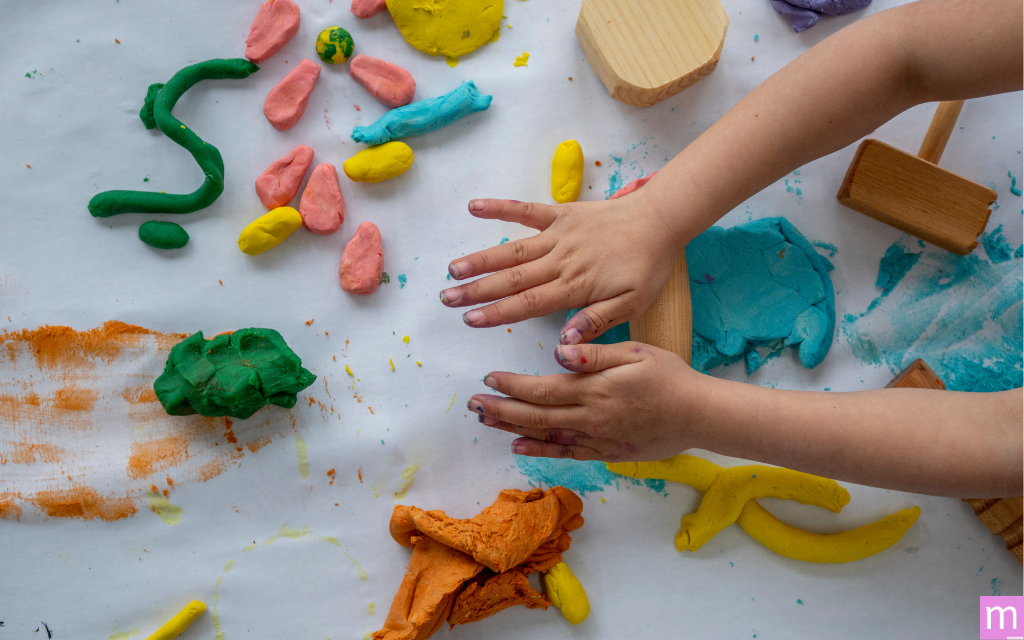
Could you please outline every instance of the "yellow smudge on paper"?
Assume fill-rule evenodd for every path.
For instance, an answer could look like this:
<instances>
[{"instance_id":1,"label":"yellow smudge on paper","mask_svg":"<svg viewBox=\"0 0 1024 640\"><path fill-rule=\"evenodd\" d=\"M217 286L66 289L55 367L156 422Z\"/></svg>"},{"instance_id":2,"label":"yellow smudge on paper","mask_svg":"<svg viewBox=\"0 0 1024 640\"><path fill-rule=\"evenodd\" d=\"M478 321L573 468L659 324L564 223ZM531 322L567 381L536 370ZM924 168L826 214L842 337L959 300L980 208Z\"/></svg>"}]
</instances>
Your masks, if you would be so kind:
<instances>
[{"instance_id":1,"label":"yellow smudge on paper","mask_svg":"<svg viewBox=\"0 0 1024 640\"><path fill-rule=\"evenodd\" d=\"M158 515L163 523L172 526L179 524L182 516L183 510L179 507L170 503L168 499L160 493L151 490L147 490L146 497L152 511Z\"/></svg>"},{"instance_id":2,"label":"yellow smudge on paper","mask_svg":"<svg viewBox=\"0 0 1024 640\"><path fill-rule=\"evenodd\" d=\"M401 477L402 481L394 495L393 500L397 501L405 498L409 490L413 485L415 481L415 474L419 469L419 465L413 464L408 467L402 472Z\"/></svg>"},{"instance_id":3,"label":"yellow smudge on paper","mask_svg":"<svg viewBox=\"0 0 1024 640\"><path fill-rule=\"evenodd\" d=\"M373 636L373 632L367 632L364 636L362 640L372 640Z\"/></svg>"},{"instance_id":4,"label":"yellow smudge on paper","mask_svg":"<svg viewBox=\"0 0 1024 640\"><path fill-rule=\"evenodd\" d=\"M389 361L392 372L396 371L395 370L395 366L392 359L389 356Z\"/></svg>"},{"instance_id":5,"label":"yellow smudge on paper","mask_svg":"<svg viewBox=\"0 0 1024 640\"><path fill-rule=\"evenodd\" d=\"M268 546L280 538L300 539L302 536L312 535L311 531L307 526L303 526L301 530L292 528L291 528L286 524L280 528L278 532L266 540L263 544L264 546Z\"/></svg>"},{"instance_id":6,"label":"yellow smudge on paper","mask_svg":"<svg viewBox=\"0 0 1024 640\"><path fill-rule=\"evenodd\" d=\"M368 609L369 615L374 615L375 611L375 603L371 601L368 605Z\"/></svg>"},{"instance_id":7,"label":"yellow smudge on paper","mask_svg":"<svg viewBox=\"0 0 1024 640\"><path fill-rule=\"evenodd\" d=\"M332 536L321 536L317 538L341 548L340 542L336 538Z\"/></svg>"},{"instance_id":8,"label":"yellow smudge on paper","mask_svg":"<svg viewBox=\"0 0 1024 640\"><path fill-rule=\"evenodd\" d=\"M407 344L411 343L410 342L410 336L406 335L407 336L403 336L402 341Z\"/></svg>"},{"instance_id":9,"label":"yellow smudge on paper","mask_svg":"<svg viewBox=\"0 0 1024 640\"><path fill-rule=\"evenodd\" d=\"M256 548L257 545L255 543L248 545L246 545L242 550L243 552L247 552L252 550Z\"/></svg>"},{"instance_id":10,"label":"yellow smudge on paper","mask_svg":"<svg viewBox=\"0 0 1024 640\"><path fill-rule=\"evenodd\" d=\"M524 52L519 56L517 56L514 62L514 67L521 67L528 66L529 52Z\"/></svg>"},{"instance_id":11,"label":"yellow smudge on paper","mask_svg":"<svg viewBox=\"0 0 1024 640\"><path fill-rule=\"evenodd\" d=\"M449 412L454 403L454 401L457 395L457 393L455 393L450 403L448 408L446 409L446 413Z\"/></svg>"},{"instance_id":12,"label":"yellow smudge on paper","mask_svg":"<svg viewBox=\"0 0 1024 640\"><path fill-rule=\"evenodd\" d=\"M113 629L113 634L109 636L108 640L128 640L130 638L139 634L141 630L137 627L133 629L124 631L118 631L116 625Z\"/></svg>"},{"instance_id":13,"label":"yellow smudge on paper","mask_svg":"<svg viewBox=\"0 0 1024 640\"><path fill-rule=\"evenodd\" d=\"M343 552L346 557L353 563L357 570L360 581L367 582L369 577L367 573L361 566L359 562L355 560L352 556L347 553Z\"/></svg>"},{"instance_id":14,"label":"yellow smudge on paper","mask_svg":"<svg viewBox=\"0 0 1024 640\"><path fill-rule=\"evenodd\" d=\"M309 463L307 453L307 446L303 438L298 434L296 434L296 447L298 458L298 468L301 475L302 479L307 479L309 474Z\"/></svg>"},{"instance_id":15,"label":"yellow smudge on paper","mask_svg":"<svg viewBox=\"0 0 1024 640\"><path fill-rule=\"evenodd\" d=\"M232 567L236 564L236 560L232 559L224 565L223 571L224 573L228 573Z\"/></svg>"},{"instance_id":16,"label":"yellow smudge on paper","mask_svg":"<svg viewBox=\"0 0 1024 640\"><path fill-rule=\"evenodd\" d=\"M213 595L213 603L210 607L211 622L212 622L215 632L215 640L224 640L224 632L221 630L219 614L216 606L219 602L219 587L222 585L223 575L218 578L216 583Z\"/></svg>"},{"instance_id":17,"label":"yellow smudge on paper","mask_svg":"<svg viewBox=\"0 0 1024 640\"><path fill-rule=\"evenodd\" d=\"M448 56L446 56L446 61L449 67L454 68L458 65L459 61L459 59Z\"/></svg>"}]
</instances>

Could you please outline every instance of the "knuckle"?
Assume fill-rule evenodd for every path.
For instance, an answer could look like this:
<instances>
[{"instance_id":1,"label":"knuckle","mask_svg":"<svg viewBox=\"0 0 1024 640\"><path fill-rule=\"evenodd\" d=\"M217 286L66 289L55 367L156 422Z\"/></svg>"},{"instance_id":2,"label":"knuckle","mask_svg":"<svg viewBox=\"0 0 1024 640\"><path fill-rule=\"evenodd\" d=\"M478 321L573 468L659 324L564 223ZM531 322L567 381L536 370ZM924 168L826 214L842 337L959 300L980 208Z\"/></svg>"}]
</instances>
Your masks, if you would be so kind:
<instances>
[{"instance_id":1,"label":"knuckle","mask_svg":"<svg viewBox=\"0 0 1024 640\"><path fill-rule=\"evenodd\" d=\"M534 397L539 404L554 404L553 400L554 398L554 393L549 385L542 383L537 383L534 389Z\"/></svg>"},{"instance_id":2,"label":"knuckle","mask_svg":"<svg viewBox=\"0 0 1024 640\"><path fill-rule=\"evenodd\" d=\"M507 269L503 272L510 287L517 288L522 285L522 284L525 279L521 269L515 267Z\"/></svg>"},{"instance_id":3,"label":"knuckle","mask_svg":"<svg viewBox=\"0 0 1024 640\"><path fill-rule=\"evenodd\" d=\"M531 313L536 311L541 306L541 300L539 294L532 289L528 289L519 293L518 297L521 304L526 311Z\"/></svg>"},{"instance_id":4,"label":"knuckle","mask_svg":"<svg viewBox=\"0 0 1024 640\"><path fill-rule=\"evenodd\" d=\"M560 445L557 450L557 457L560 458L576 459L576 453L575 448L571 445Z\"/></svg>"},{"instance_id":5,"label":"knuckle","mask_svg":"<svg viewBox=\"0 0 1024 640\"><path fill-rule=\"evenodd\" d=\"M528 257L528 251L523 242L517 240L510 243L506 243L508 253L511 259L516 263L520 263L526 261Z\"/></svg>"}]
</instances>

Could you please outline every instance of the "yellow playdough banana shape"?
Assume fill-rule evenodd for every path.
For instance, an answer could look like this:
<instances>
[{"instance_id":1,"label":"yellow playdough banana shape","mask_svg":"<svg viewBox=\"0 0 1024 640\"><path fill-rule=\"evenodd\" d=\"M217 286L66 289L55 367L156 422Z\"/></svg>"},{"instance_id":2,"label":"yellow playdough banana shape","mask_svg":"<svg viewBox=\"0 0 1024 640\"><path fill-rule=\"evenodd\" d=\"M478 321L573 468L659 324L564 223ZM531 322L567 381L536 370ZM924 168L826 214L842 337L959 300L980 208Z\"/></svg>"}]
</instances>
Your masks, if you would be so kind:
<instances>
[{"instance_id":1,"label":"yellow playdough banana shape","mask_svg":"<svg viewBox=\"0 0 1024 640\"><path fill-rule=\"evenodd\" d=\"M191 601L179 612L146 640L170 640L177 637L197 618L207 609L205 603L198 601Z\"/></svg>"},{"instance_id":2,"label":"yellow playdough banana shape","mask_svg":"<svg viewBox=\"0 0 1024 640\"><path fill-rule=\"evenodd\" d=\"M921 509L915 506L887 516L876 522L849 531L833 534L817 534L793 527L781 522L754 500L749 500L743 507L737 522L752 537L774 552L796 560L819 563L841 563L855 561L878 553L897 543L917 520ZM706 494L724 468L703 459L685 454L664 460L651 462L632 462L606 464L610 471L629 477L659 479L686 484Z\"/></svg>"},{"instance_id":3,"label":"yellow playdough banana shape","mask_svg":"<svg viewBox=\"0 0 1024 640\"><path fill-rule=\"evenodd\" d=\"M573 625L579 624L589 616L590 606L588 598L581 584L564 562L559 562L546 572L543 576L545 593L554 605L559 608L565 619Z\"/></svg>"},{"instance_id":4,"label":"yellow playdough banana shape","mask_svg":"<svg viewBox=\"0 0 1024 640\"><path fill-rule=\"evenodd\" d=\"M276 208L258 218L244 228L239 237L238 242L239 249L248 255L257 255L276 246L282 242L302 225L302 218L299 212L291 207L284 206Z\"/></svg>"},{"instance_id":5,"label":"yellow playdough banana shape","mask_svg":"<svg viewBox=\"0 0 1024 640\"><path fill-rule=\"evenodd\" d=\"M442 55L455 59L471 52L490 41L499 28L503 10L503 0L387 0L386 5L402 35L410 45L432 56Z\"/></svg>"},{"instance_id":6,"label":"yellow playdough banana shape","mask_svg":"<svg viewBox=\"0 0 1024 640\"><path fill-rule=\"evenodd\" d=\"M375 183L401 175L410 168L413 162L413 151L408 145L400 141L392 141L381 145L365 148L344 162L343 171L353 181L360 182Z\"/></svg>"},{"instance_id":7,"label":"yellow playdough banana shape","mask_svg":"<svg viewBox=\"0 0 1024 640\"><path fill-rule=\"evenodd\" d=\"M578 198L581 187L584 161L583 152L578 142L574 140L566 140L557 147L552 160L551 187L551 193L554 200L559 203L575 202Z\"/></svg>"}]
</instances>

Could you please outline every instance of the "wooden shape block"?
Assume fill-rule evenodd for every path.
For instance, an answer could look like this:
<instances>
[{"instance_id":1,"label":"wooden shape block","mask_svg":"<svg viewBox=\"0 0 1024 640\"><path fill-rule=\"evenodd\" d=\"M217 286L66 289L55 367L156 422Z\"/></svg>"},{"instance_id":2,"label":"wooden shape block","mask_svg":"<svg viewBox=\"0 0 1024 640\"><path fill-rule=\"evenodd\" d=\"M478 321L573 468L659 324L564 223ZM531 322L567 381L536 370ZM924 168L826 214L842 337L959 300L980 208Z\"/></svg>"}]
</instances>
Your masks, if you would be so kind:
<instances>
[{"instance_id":1,"label":"wooden shape block","mask_svg":"<svg viewBox=\"0 0 1024 640\"><path fill-rule=\"evenodd\" d=\"M997 192L875 139L862 141L851 163L837 197L842 204L957 254L963 255L971 252L977 245L977 238L984 230L991 213L989 207L997 198Z\"/></svg>"},{"instance_id":2,"label":"wooden shape block","mask_svg":"<svg viewBox=\"0 0 1024 640\"><path fill-rule=\"evenodd\" d=\"M676 353L689 364L691 360L692 334L692 311L690 291L685 252L680 252L666 285L649 307L638 319L629 322L629 327L631 340L647 344Z\"/></svg>"},{"instance_id":3,"label":"wooden shape block","mask_svg":"<svg viewBox=\"0 0 1024 640\"><path fill-rule=\"evenodd\" d=\"M1020 563L1024 564L1024 547L1021 542L1024 537L1024 498L1020 497L997 499L974 499L964 498L963 501L971 505L976 515L989 530L993 534L1002 538L1008 550ZM945 384L929 366L920 358L901 371L885 388L916 388L945 390Z\"/></svg>"},{"instance_id":4,"label":"wooden shape block","mask_svg":"<svg viewBox=\"0 0 1024 640\"><path fill-rule=\"evenodd\" d=\"M729 20L718 0L583 0L575 32L591 65L613 98L632 105L648 107L685 89L713 71L720 57Z\"/></svg>"}]
</instances>

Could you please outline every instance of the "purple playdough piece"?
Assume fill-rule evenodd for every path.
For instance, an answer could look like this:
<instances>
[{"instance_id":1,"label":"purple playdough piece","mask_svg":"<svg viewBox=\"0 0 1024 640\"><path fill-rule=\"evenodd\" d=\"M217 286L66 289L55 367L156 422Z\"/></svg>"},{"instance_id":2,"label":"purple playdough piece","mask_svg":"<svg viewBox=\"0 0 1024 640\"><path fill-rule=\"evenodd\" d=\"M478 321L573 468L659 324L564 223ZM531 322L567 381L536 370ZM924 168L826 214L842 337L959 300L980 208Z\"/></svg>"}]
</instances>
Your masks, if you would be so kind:
<instances>
[{"instance_id":1,"label":"purple playdough piece","mask_svg":"<svg viewBox=\"0 0 1024 640\"><path fill-rule=\"evenodd\" d=\"M820 19L821 15L837 16L846 14L863 9L869 5L872 0L770 0L773 7L776 11L788 20L794 31L801 32L815 25Z\"/></svg>"}]
</instances>

